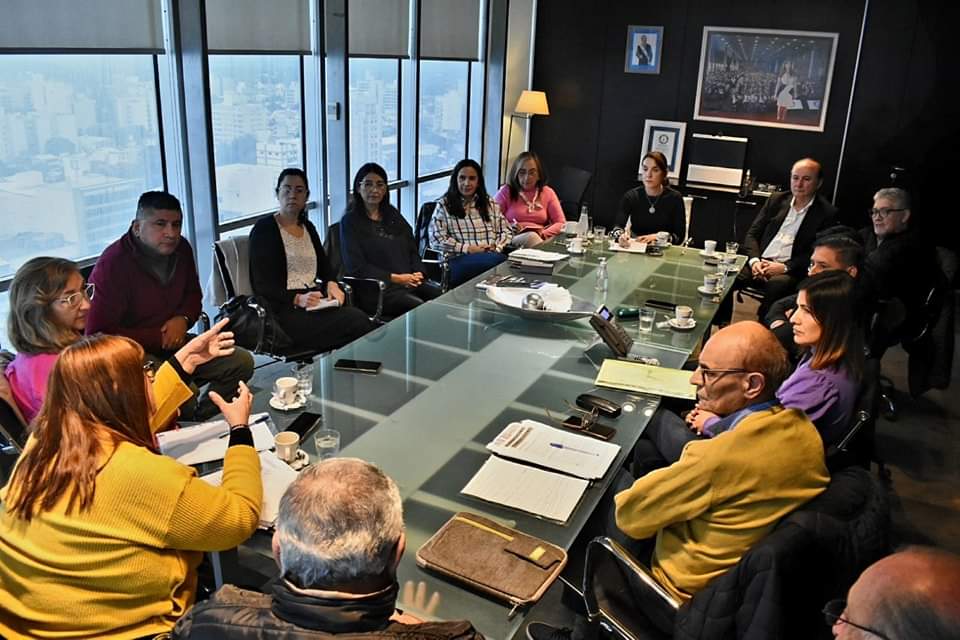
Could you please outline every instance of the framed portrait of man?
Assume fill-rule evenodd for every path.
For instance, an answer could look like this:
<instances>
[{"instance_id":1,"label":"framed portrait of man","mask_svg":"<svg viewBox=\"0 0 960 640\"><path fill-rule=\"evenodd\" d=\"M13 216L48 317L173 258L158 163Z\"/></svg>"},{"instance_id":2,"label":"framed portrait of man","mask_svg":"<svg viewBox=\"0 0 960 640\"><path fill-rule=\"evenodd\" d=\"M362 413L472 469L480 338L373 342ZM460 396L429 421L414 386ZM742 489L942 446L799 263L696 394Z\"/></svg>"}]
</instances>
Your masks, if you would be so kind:
<instances>
[{"instance_id":1,"label":"framed portrait of man","mask_svg":"<svg viewBox=\"0 0 960 640\"><path fill-rule=\"evenodd\" d=\"M645 26L629 25L627 35L625 65L625 72L629 73L650 74L659 74L662 49L663 27L655 26Z\"/></svg>"},{"instance_id":2,"label":"framed portrait of man","mask_svg":"<svg viewBox=\"0 0 960 640\"><path fill-rule=\"evenodd\" d=\"M719 27L704 26L694 114L694 119L823 132L824 128L838 40L838 33Z\"/></svg>"}]
</instances>

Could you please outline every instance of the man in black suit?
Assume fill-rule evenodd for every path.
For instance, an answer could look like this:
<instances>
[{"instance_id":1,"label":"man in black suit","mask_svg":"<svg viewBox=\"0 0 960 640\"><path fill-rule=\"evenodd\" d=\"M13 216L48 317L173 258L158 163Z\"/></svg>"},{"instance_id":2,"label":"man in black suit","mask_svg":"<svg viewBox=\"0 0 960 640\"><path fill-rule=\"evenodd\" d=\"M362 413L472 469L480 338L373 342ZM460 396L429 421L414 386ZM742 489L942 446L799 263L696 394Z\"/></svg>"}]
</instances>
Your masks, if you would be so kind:
<instances>
[{"instance_id":1,"label":"man in black suit","mask_svg":"<svg viewBox=\"0 0 960 640\"><path fill-rule=\"evenodd\" d=\"M798 282L806 276L814 241L818 232L836 224L838 210L817 191L822 183L822 167L818 161L805 157L794 164L791 171L789 192L777 193L770 197L749 228L744 243L748 260L747 267L738 279L740 287L748 284L764 291L764 297L758 310L758 318L764 318L771 304L794 291Z\"/></svg>"}]
</instances>

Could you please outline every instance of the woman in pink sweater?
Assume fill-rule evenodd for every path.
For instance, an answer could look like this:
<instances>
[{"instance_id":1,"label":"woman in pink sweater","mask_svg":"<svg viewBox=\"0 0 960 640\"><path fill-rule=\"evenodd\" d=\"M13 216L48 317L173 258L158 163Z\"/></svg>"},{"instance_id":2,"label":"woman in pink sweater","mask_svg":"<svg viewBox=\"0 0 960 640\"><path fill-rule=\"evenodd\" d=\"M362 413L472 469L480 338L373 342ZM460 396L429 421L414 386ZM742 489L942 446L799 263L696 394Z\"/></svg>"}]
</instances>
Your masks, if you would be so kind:
<instances>
[{"instance_id":1,"label":"woman in pink sweater","mask_svg":"<svg viewBox=\"0 0 960 640\"><path fill-rule=\"evenodd\" d=\"M516 247L533 247L561 233L566 220L556 193L546 185L547 178L537 154L529 151L518 155L510 170L508 183L503 186L493 198L506 218L514 227L516 232L510 244Z\"/></svg>"}]
</instances>

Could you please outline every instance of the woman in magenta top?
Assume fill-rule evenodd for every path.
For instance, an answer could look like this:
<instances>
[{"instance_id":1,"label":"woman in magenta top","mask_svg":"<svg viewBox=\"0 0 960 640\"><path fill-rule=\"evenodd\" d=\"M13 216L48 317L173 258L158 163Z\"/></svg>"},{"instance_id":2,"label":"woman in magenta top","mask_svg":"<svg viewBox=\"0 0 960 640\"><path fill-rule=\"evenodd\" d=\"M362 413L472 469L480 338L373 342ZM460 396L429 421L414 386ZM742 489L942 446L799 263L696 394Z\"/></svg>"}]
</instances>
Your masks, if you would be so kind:
<instances>
[{"instance_id":1,"label":"woman in magenta top","mask_svg":"<svg viewBox=\"0 0 960 640\"><path fill-rule=\"evenodd\" d=\"M508 175L510 180L497 193L494 198L508 222L515 227L515 234L511 242L514 247L533 247L561 233L566 220L556 193L546 183L546 176L541 163L536 153L528 151L520 154L514 162Z\"/></svg>"}]
</instances>

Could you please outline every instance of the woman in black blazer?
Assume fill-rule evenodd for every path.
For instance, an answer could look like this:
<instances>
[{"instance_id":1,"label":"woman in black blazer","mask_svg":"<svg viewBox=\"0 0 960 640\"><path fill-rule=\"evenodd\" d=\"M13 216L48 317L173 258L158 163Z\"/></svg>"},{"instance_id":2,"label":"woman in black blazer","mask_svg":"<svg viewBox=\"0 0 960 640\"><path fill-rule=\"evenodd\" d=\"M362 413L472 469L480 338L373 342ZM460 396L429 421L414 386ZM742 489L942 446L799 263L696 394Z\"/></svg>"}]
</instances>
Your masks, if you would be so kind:
<instances>
[{"instance_id":1,"label":"woman in black blazer","mask_svg":"<svg viewBox=\"0 0 960 640\"><path fill-rule=\"evenodd\" d=\"M351 202L340 223L341 244L346 272L350 276L379 278L387 283L383 302L384 312L387 316L396 317L441 294L438 284L427 281L411 227L396 208L390 204L387 188L387 174L381 166L375 163L366 163L359 169L354 179ZM374 299L361 304L377 305Z\"/></svg>"},{"instance_id":2,"label":"woman in black blazer","mask_svg":"<svg viewBox=\"0 0 960 640\"><path fill-rule=\"evenodd\" d=\"M301 169L287 168L280 173L275 191L280 206L277 213L260 219L251 230L249 248L251 283L254 293L265 300L283 329L298 347L326 351L342 346L370 331L374 326L360 309L344 306L345 295L336 282L316 229L307 218L305 208L309 190L305 173Z\"/></svg>"}]
</instances>

